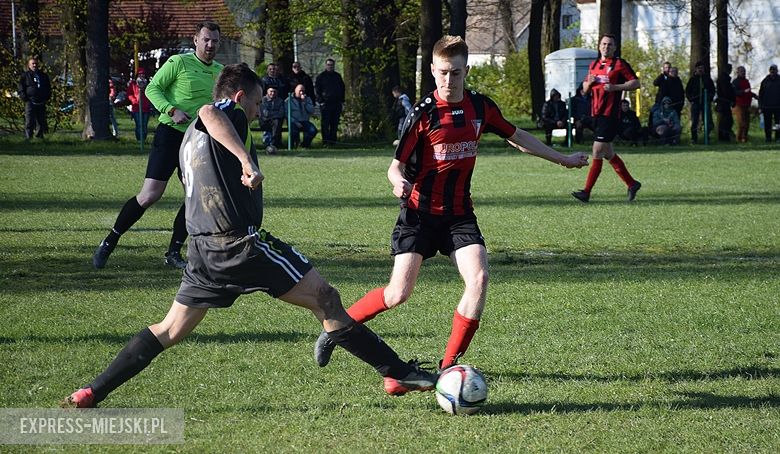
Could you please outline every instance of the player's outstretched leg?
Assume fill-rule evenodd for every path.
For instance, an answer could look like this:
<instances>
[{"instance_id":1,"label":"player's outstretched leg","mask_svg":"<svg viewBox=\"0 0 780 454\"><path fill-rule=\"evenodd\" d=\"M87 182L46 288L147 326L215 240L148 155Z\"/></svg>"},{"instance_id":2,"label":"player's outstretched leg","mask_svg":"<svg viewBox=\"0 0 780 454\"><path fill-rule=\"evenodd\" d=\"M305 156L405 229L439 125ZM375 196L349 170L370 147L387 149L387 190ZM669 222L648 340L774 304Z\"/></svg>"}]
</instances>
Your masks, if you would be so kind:
<instances>
[{"instance_id":1,"label":"player's outstretched leg","mask_svg":"<svg viewBox=\"0 0 780 454\"><path fill-rule=\"evenodd\" d=\"M379 314L389 309L386 304L384 295L385 287L380 287L372 290L365 295L347 310L348 315L354 320L359 323L364 323L371 320ZM326 366L329 362L336 345L323 330L315 343L314 352L315 361L321 367Z\"/></svg>"},{"instance_id":2,"label":"player's outstretched leg","mask_svg":"<svg viewBox=\"0 0 780 454\"><path fill-rule=\"evenodd\" d=\"M159 323L144 329L134 336L118 354L108 367L89 384L71 394L61 402L61 406L66 407L85 408L94 407L106 398L110 392L129 380L146 368L163 350L177 343L192 331L207 313L207 309L186 307L178 302L174 302L164 320Z\"/></svg>"}]
</instances>

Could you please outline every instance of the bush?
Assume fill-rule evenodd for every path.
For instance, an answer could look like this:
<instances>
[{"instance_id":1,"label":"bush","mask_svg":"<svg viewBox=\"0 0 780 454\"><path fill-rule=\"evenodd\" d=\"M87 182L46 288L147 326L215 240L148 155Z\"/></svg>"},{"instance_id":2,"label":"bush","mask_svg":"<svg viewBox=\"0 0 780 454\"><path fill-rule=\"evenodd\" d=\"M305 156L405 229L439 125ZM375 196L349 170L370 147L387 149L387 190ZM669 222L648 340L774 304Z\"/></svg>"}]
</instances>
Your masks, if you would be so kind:
<instances>
[{"instance_id":1,"label":"bush","mask_svg":"<svg viewBox=\"0 0 780 454\"><path fill-rule=\"evenodd\" d=\"M499 106L505 116L510 117L530 116L532 109L531 103L529 69L527 51L524 50L516 53L512 53L506 57L503 63L493 62L472 67L467 80L468 87L486 95L492 98Z\"/></svg>"}]
</instances>

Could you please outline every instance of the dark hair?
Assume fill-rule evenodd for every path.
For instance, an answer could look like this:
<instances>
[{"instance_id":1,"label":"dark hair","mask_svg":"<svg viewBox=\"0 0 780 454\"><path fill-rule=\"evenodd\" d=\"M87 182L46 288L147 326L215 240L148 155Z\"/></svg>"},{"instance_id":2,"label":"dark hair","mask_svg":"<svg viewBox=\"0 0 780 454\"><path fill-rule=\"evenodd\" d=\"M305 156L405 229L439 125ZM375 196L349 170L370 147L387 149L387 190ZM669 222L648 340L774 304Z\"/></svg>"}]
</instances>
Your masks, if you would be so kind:
<instances>
[{"instance_id":1,"label":"dark hair","mask_svg":"<svg viewBox=\"0 0 780 454\"><path fill-rule=\"evenodd\" d=\"M401 93L402 91L401 87L399 85L395 85L392 89L391 91L393 92L397 92Z\"/></svg>"},{"instance_id":2,"label":"dark hair","mask_svg":"<svg viewBox=\"0 0 780 454\"><path fill-rule=\"evenodd\" d=\"M201 29L206 28L211 31L216 31L221 33L220 27L217 23L210 21L200 21L196 26L195 34L199 34L201 30Z\"/></svg>"},{"instance_id":3,"label":"dark hair","mask_svg":"<svg viewBox=\"0 0 780 454\"><path fill-rule=\"evenodd\" d=\"M697 61L694 66L694 68L699 67L704 67L704 63L701 61Z\"/></svg>"},{"instance_id":4,"label":"dark hair","mask_svg":"<svg viewBox=\"0 0 780 454\"><path fill-rule=\"evenodd\" d=\"M213 90L213 99L217 100L231 97L240 90L244 90L247 93L251 93L256 90L260 90L260 81L257 75L249 67L245 62L238 64L225 65L218 77Z\"/></svg>"}]
</instances>

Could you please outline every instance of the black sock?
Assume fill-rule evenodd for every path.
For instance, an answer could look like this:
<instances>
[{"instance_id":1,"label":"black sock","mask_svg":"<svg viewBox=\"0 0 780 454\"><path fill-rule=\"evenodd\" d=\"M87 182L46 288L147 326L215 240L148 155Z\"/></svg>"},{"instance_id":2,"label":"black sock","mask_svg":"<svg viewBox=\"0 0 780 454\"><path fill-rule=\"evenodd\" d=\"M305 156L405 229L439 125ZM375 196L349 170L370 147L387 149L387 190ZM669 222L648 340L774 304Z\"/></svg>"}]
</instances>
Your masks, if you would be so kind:
<instances>
[{"instance_id":1,"label":"black sock","mask_svg":"<svg viewBox=\"0 0 780 454\"><path fill-rule=\"evenodd\" d=\"M174 220L172 236L169 245L168 252L180 252L183 245L188 235L186 228L185 205L182 204Z\"/></svg>"},{"instance_id":2,"label":"black sock","mask_svg":"<svg viewBox=\"0 0 780 454\"><path fill-rule=\"evenodd\" d=\"M399 358L396 352L367 327L359 323L353 323L346 327L328 333L329 337L338 345L360 359L374 367L380 375L396 378L404 378L408 373L411 367Z\"/></svg>"},{"instance_id":3,"label":"black sock","mask_svg":"<svg viewBox=\"0 0 780 454\"><path fill-rule=\"evenodd\" d=\"M107 368L87 386L92 388L96 403L105 399L108 394L146 368L156 356L164 350L159 341L147 327L132 338L120 352Z\"/></svg>"},{"instance_id":4,"label":"black sock","mask_svg":"<svg viewBox=\"0 0 780 454\"><path fill-rule=\"evenodd\" d=\"M146 209L139 204L135 196L133 196L123 206L116 220L112 231L106 239L107 243L115 245L121 235L123 234L142 217Z\"/></svg>"}]
</instances>

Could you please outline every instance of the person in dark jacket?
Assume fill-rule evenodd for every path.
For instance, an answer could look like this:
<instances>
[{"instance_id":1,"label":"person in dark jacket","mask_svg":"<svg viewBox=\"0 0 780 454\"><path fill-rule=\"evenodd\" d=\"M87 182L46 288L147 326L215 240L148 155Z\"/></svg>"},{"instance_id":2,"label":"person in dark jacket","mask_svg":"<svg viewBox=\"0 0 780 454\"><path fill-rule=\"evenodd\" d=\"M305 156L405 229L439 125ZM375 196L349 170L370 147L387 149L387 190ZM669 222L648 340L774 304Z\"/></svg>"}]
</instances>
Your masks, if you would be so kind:
<instances>
[{"instance_id":1,"label":"person in dark jacket","mask_svg":"<svg viewBox=\"0 0 780 454\"><path fill-rule=\"evenodd\" d=\"M696 62L694 72L686 86L686 96L690 104L691 112L691 138L693 144L697 143L698 139L699 122L702 118L706 123L705 131L708 137L713 125L711 109L711 104L716 92L714 83L709 75L705 74L705 67L703 62Z\"/></svg>"},{"instance_id":2,"label":"person in dark jacket","mask_svg":"<svg viewBox=\"0 0 780 454\"><path fill-rule=\"evenodd\" d=\"M42 139L44 135L48 131L46 113L46 104L51 96L51 87L50 80L47 74L39 69L39 60L35 55L28 59L27 69L20 78L18 92L19 96L25 103L25 137L29 140L34 135L37 126L37 132L35 136Z\"/></svg>"},{"instance_id":3,"label":"person in dark jacket","mask_svg":"<svg viewBox=\"0 0 780 454\"><path fill-rule=\"evenodd\" d=\"M665 86L665 95L661 97L661 101L665 97L669 97L671 100L671 106L677 113L680 119L685 102L685 89L681 80L679 77L679 71L677 67L671 67L668 79Z\"/></svg>"},{"instance_id":4,"label":"person in dark jacket","mask_svg":"<svg viewBox=\"0 0 780 454\"><path fill-rule=\"evenodd\" d=\"M314 86L312 77L304 71L300 62L297 61L292 63L292 70L288 77L289 89L289 93L294 93L296 87L300 84L304 85L306 92L316 104L316 100Z\"/></svg>"},{"instance_id":5,"label":"person in dark jacket","mask_svg":"<svg viewBox=\"0 0 780 454\"><path fill-rule=\"evenodd\" d=\"M541 111L541 117L539 122L545 131L546 145L552 146L552 131L555 129L563 129L567 128L568 111L566 103L562 101L560 92L553 88L550 92L550 98L543 105Z\"/></svg>"},{"instance_id":6,"label":"person in dark jacket","mask_svg":"<svg viewBox=\"0 0 780 454\"><path fill-rule=\"evenodd\" d=\"M315 88L316 98L321 107L321 115L322 137L324 145L337 142L337 131L342 111L345 98L345 86L341 75L335 71L335 60L329 57L326 61L326 69L318 75L315 82Z\"/></svg>"},{"instance_id":7,"label":"person in dark jacket","mask_svg":"<svg viewBox=\"0 0 780 454\"><path fill-rule=\"evenodd\" d=\"M647 133L646 128L643 128L635 112L630 109L630 103L628 99L623 99L621 102L621 107L619 133L618 132L619 137L628 142L633 146L637 146L640 140L644 144L647 140Z\"/></svg>"},{"instance_id":8,"label":"person in dark jacket","mask_svg":"<svg viewBox=\"0 0 780 454\"><path fill-rule=\"evenodd\" d=\"M772 131L775 130L775 140L780 142L780 78L777 65L773 64L769 67L769 73L761 82L758 96L759 106L764 119L764 126L766 142L771 142L772 138Z\"/></svg>"},{"instance_id":9,"label":"person in dark jacket","mask_svg":"<svg viewBox=\"0 0 780 454\"><path fill-rule=\"evenodd\" d=\"M731 79L732 64L726 64L725 70L718 75L716 91L717 91L716 110L718 117L718 140L722 142L729 142L733 135L733 126L734 122L732 110L735 104L736 94Z\"/></svg>"}]
</instances>

